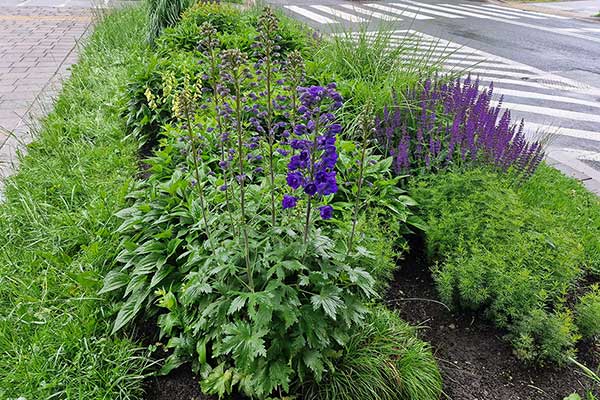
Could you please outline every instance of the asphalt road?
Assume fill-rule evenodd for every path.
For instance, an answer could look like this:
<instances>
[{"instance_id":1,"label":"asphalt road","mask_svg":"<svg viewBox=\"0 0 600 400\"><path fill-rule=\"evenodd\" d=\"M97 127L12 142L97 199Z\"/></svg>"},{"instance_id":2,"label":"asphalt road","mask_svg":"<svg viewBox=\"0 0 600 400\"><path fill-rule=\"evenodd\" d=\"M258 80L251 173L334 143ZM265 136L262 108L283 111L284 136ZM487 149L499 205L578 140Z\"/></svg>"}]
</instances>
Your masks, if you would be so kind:
<instances>
[{"instance_id":1,"label":"asphalt road","mask_svg":"<svg viewBox=\"0 0 600 400\"><path fill-rule=\"evenodd\" d=\"M356 31L366 24L369 30L375 30L382 24L395 30L399 41L408 36L417 35L425 48L443 56L448 68L455 71L469 68L485 82L494 81L495 92L504 95L504 103L516 118L525 118L527 128L533 134L541 130L556 133L548 152L551 162L559 161L563 170L586 182L591 189L600 192L600 22L510 8L506 4L457 0L392 0L388 1L298 0L269 0L272 4L282 7L288 14L301 20L326 33L339 30Z\"/></svg>"}]
</instances>

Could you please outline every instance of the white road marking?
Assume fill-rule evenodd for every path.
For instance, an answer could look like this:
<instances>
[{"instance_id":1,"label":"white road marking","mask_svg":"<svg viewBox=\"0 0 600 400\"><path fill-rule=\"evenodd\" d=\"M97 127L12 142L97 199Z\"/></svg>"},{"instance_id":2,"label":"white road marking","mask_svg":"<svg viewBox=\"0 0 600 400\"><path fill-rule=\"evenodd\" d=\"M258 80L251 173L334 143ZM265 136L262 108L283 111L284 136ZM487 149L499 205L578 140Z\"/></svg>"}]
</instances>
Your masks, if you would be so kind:
<instances>
[{"instance_id":1,"label":"white road marking","mask_svg":"<svg viewBox=\"0 0 600 400\"><path fill-rule=\"evenodd\" d=\"M326 17L311 11L302 7L296 6L290 5L292 6L283 6L286 8L306 18L310 19L319 23L327 24L338 23L338 22Z\"/></svg>"},{"instance_id":2,"label":"white road marking","mask_svg":"<svg viewBox=\"0 0 600 400\"><path fill-rule=\"evenodd\" d=\"M431 17L402 10L401 10L387 6L379 5L381 4L377 4L367 3L366 6L380 10L390 12L390 13L404 16L408 18L412 18L416 20L430 20L435 18Z\"/></svg>"},{"instance_id":3,"label":"white road marking","mask_svg":"<svg viewBox=\"0 0 600 400\"><path fill-rule=\"evenodd\" d=\"M587 100L569 97L553 95L544 94L535 92L515 90L502 88L498 89L498 93L508 96L536 99L553 101L565 103L576 104L591 107L600 108L600 102L596 102Z\"/></svg>"},{"instance_id":4,"label":"white road marking","mask_svg":"<svg viewBox=\"0 0 600 400\"><path fill-rule=\"evenodd\" d=\"M25 6L31 2L33 0L26 0L16 5L16 7L20 7Z\"/></svg>"},{"instance_id":5,"label":"white road marking","mask_svg":"<svg viewBox=\"0 0 600 400\"><path fill-rule=\"evenodd\" d=\"M533 15L525 15L521 14L511 11L507 11L492 9L482 6L474 5L463 3L460 5L462 6L474 9L481 10L494 13L494 15L509 15L519 17L524 17L534 19L547 19L546 17L542 17Z\"/></svg>"},{"instance_id":6,"label":"white road marking","mask_svg":"<svg viewBox=\"0 0 600 400\"><path fill-rule=\"evenodd\" d=\"M398 17L369 10L354 5L348 4L341 4L340 6L345 8L362 14L367 15L372 18L376 18L381 19L387 21L402 21L403 19Z\"/></svg>"},{"instance_id":7,"label":"white road marking","mask_svg":"<svg viewBox=\"0 0 600 400\"><path fill-rule=\"evenodd\" d=\"M555 15L525 10L514 8L505 7L492 4L486 4L485 7L489 8L493 8L503 10L520 13L521 14L528 15L541 16L549 18L562 19L570 19L567 17Z\"/></svg>"},{"instance_id":8,"label":"white road marking","mask_svg":"<svg viewBox=\"0 0 600 400\"><path fill-rule=\"evenodd\" d=\"M519 19L519 17L512 16L506 15L499 15L495 13L492 11L486 11L472 10L466 7L445 3L443 3L439 5L441 5L447 7L451 9L456 9L466 11L472 11L478 13L476 14L481 14L489 16L496 18L502 18L514 20L515 19Z\"/></svg>"},{"instance_id":9,"label":"white road marking","mask_svg":"<svg viewBox=\"0 0 600 400\"><path fill-rule=\"evenodd\" d=\"M434 5L426 3L422 3L410 0L402 0L403 2L415 5L423 8L423 12L424 11L429 8L455 14L459 14L459 15L475 17L476 18L493 19L493 17L489 17L484 15L473 13L473 12L457 10L450 10L447 8Z\"/></svg>"},{"instance_id":10,"label":"white road marking","mask_svg":"<svg viewBox=\"0 0 600 400\"><path fill-rule=\"evenodd\" d=\"M501 71L488 69L474 68L468 68L468 71L473 75L482 74L487 77L491 75L496 75L512 77L519 78L527 78L531 76L531 74L528 74L510 71ZM451 72L455 72L461 69L466 69L466 67L451 68L451 66L444 66L444 69Z\"/></svg>"},{"instance_id":11,"label":"white road marking","mask_svg":"<svg viewBox=\"0 0 600 400\"><path fill-rule=\"evenodd\" d=\"M363 18L356 15L344 12L327 6L321 5L311 5L311 7L320 11L326 13L333 15L337 18L343 19L350 22L357 23L367 22L367 20Z\"/></svg>"},{"instance_id":12,"label":"white road marking","mask_svg":"<svg viewBox=\"0 0 600 400\"><path fill-rule=\"evenodd\" d=\"M502 70L506 69L510 70L527 72L531 74L533 70L530 66L529 68L516 65L506 64L502 64L490 62L481 62L475 63L472 61L465 60L453 58L449 58L443 61L446 64L462 64L473 65L480 68L487 67L498 70L498 69ZM503 73L506 71L500 71Z\"/></svg>"},{"instance_id":13,"label":"white road marking","mask_svg":"<svg viewBox=\"0 0 600 400\"><path fill-rule=\"evenodd\" d=\"M581 121L596 122L600 123L600 115L596 114L591 114L554 108L538 106L506 102L502 102L502 108L536 114L540 114L550 116ZM498 102L495 100L490 103L497 106Z\"/></svg>"},{"instance_id":14,"label":"white road marking","mask_svg":"<svg viewBox=\"0 0 600 400\"><path fill-rule=\"evenodd\" d=\"M592 131L569 128L565 128L554 126L535 123L525 121L525 129L531 129L535 131L555 133L555 134L560 135L583 139L598 141L600 140L600 132L596 132Z\"/></svg>"},{"instance_id":15,"label":"white road marking","mask_svg":"<svg viewBox=\"0 0 600 400\"><path fill-rule=\"evenodd\" d=\"M401 9L407 9L415 11L419 13L429 14L448 18L453 19L460 19L465 17L445 12L428 10L421 7L413 6L399 2L393 3L385 3L390 6L397 7Z\"/></svg>"}]
</instances>

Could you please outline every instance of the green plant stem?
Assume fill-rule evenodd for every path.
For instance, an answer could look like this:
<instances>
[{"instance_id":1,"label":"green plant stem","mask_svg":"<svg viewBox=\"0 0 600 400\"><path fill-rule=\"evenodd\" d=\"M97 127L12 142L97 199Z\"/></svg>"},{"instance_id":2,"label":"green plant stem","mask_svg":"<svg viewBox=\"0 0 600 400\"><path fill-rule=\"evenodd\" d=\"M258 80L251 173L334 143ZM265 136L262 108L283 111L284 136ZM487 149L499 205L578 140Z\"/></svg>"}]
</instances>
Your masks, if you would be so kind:
<instances>
[{"instance_id":1,"label":"green plant stem","mask_svg":"<svg viewBox=\"0 0 600 400\"><path fill-rule=\"evenodd\" d=\"M237 142L238 148L239 170L240 196L241 222L241 228L243 236L245 261L248 277L250 289L254 292L254 286L249 254L249 245L247 228L246 223L245 196L245 184L243 148L241 117L241 104L240 102L241 94L239 70L234 78L235 80L236 104L236 120Z\"/></svg>"},{"instance_id":2,"label":"green plant stem","mask_svg":"<svg viewBox=\"0 0 600 400\"><path fill-rule=\"evenodd\" d=\"M361 193L363 184L364 170L364 163L366 155L367 144L368 136L368 127L365 127L365 131L363 133L363 137L359 167L359 174L357 194L356 195L353 213L352 227L348 245L348 254L352 251L353 244L353 240L355 235L356 226L357 222L360 198Z\"/></svg>"},{"instance_id":3,"label":"green plant stem","mask_svg":"<svg viewBox=\"0 0 600 400\"><path fill-rule=\"evenodd\" d=\"M272 76L271 53L271 48L269 44L265 49L266 69L266 87L267 109L267 130L269 145L269 154L268 156L269 160L270 180L271 208L272 226L276 226L275 201L274 169L273 156L274 138L272 130L272 120L273 116L272 103L272 93L271 82Z\"/></svg>"},{"instance_id":4,"label":"green plant stem","mask_svg":"<svg viewBox=\"0 0 600 400\"><path fill-rule=\"evenodd\" d=\"M211 51L210 53L211 57L211 68L212 82L213 100L216 114L217 128L219 133L219 137L221 157L221 161L225 162L225 149L223 141L223 128L222 119L219 113L219 107L220 103L219 99L219 95L217 91L217 87L218 65L215 52ZM231 209L229 197L229 188L227 184L228 181L227 176L227 170L223 167L222 172L223 180L225 187L226 208L230 220L234 235L237 236L237 231Z\"/></svg>"},{"instance_id":5,"label":"green plant stem","mask_svg":"<svg viewBox=\"0 0 600 400\"><path fill-rule=\"evenodd\" d=\"M315 155L317 148L317 139L319 128L320 112L315 119L315 125L311 155L310 172L311 181L314 177L314 171ZM306 244L307 241L310 222L311 207L312 201L313 196L309 195L308 203L307 207L305 223L304 236L304 243Z\"/></svg>"},{"instance_id":6,"label":"green plant stem","mask_svg":"<svg viewBox=\"0 0 600 400\"><path fill-rule=\"evenodd\" d=\"M194 170L196 182L196 186L198 191L200 204L201 204L201 210L208 242L212 252L214 252L210 231L208 223L203 191L201 186L199 168L198 159L197 161L198 153L198 149L196 145L196 138L192 129L191 125L192 121L191 119L190 112L186 111L187 128L191 143L193 152L192 157L194 165Z\"/></svg>"},{"instance_id":7,"label":"green plant stem","mask_svg":"<svg viewBox=\"0 0 600 400\"><path fill-rule=\"evenodd\" d=\"M303 238L305 244L307 243L309 224L310 226L310 220L312 201L312 196L309 196L308 201L306 214L305 221L305 227L304 231Z\"/></svg>"}]
</instances>

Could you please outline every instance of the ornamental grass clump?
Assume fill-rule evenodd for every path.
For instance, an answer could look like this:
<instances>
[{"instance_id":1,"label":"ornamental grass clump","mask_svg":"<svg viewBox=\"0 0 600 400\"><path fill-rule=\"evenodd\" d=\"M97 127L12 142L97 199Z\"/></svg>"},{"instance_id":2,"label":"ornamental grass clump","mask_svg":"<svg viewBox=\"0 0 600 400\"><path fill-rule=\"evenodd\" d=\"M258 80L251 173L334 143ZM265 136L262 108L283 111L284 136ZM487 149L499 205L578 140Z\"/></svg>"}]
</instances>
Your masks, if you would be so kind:
<instances>
[{"instance_id":1,"label":"ornamental grass clump","mask_svg":"<svg viewBox=\"0 0 600 400\"><path fill-rule=\"evenodd\" d=\"M544 157L543 145L539 142L527 142L524 133L524 121L517 124L511 123L511 111L501 109L502 100L494 107L490 106L493 94L493 84L482 90L479 86L479 80L468 77L463 82L459 79L452 83L435 83L429 79L424 82L421 90L410 93L406 97L412 100L413 106L403 112L397 103L390 107L386 107L376 121L379 146L383 153L394 157L394 169L396 173L432 172L452 166L486 165L504 173L512 171L524 179L531 176Z\"/></svg>"},{"instance_id":2,"label":"ornamental grass clump","mask_svg":"<svg viewBox=\"0 0 600 400\"><path fill-rule=\"evenodd\" d=\"M131 206L118 214L124 220L119 230L123 239L117 267L107 275L102 292L117 292L123 297L113 329L117 332L142 313L157 316L161 337L169 338L166 348L173 350L162 369L164 373L186 362L191 362L205 392L222 397L238 391L255 398L283 396L308 379L319 382L331 369L352 331L362 324L368 314L367 304L376 297L374 276L388 276L394 265L390 249L382 250L383 255L368 250L379 234L377 226L360 225L351 250L347 243L352 223L347 208L349 191L339 191L338 172L344 172L337 140L343 129L334 114L344 103L334 84L305 87L301 56L291 51L286 60L278 52L278 36L270 34L278 23L268 8L262 15L255 48L258 62L236 49L221 49L212 25L205 24L199 51L201 74L188 73L174 96L172 123L165 126L160 145L148 161L150 175L130 194ZM399 197L388 203L407 217L409 199ZM370 166L369 179L386 168ZM383 160L371 159L375 165ZM355 159L347 163L356 167Z\"/></svg>"}]
</instances>

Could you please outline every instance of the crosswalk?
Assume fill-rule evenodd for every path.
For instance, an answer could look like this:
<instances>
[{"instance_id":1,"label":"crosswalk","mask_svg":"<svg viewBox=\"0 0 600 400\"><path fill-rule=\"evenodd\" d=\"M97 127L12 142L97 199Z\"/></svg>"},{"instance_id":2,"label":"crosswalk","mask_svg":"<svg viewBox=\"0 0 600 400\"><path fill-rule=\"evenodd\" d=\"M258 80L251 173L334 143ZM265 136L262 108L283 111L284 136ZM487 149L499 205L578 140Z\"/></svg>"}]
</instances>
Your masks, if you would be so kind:
<instances>
[{"instance_id":1,"label":"crosswalk","mask_svg":"<svg viewBox=\"0 0 600 400\"><path fill-rule=\"evenodd\" d=\"M429 20L437 18L460 19L469 17L499 21L506 21L523 19L530 20L567 19L567 17L522 10L500 6L494 4L444 3L433 4L411 0L397 0L393 2L349 4L323 5L286 5L285 8L302 17L321 24L336 24L342 22L365 22L378 19L388 21L417 20Z\"/></svg>"},{"instance_id":2,"label":"crosswalk","mask_svg":"<svg viewBox=\"0 0 600 400\"><path fill-rule=\"evenodd\" d=\"M541 133L553 133L558 136L581 139L600 143L600 89L556 75L547 73L536 68L456 43L408 29L389 33L390 47L404 46L410 50L410 55L403 61L409 64L419 59L429 63L442 64L443 71L458 76L478 76L483 86L494 82L494 104L497 104L502 96L502 107L510 109L515 119L524 118L526 130L532 137ZM353 40L374 40L378 33L353 32L341 34Z\"/></svg>"}]
</instances>

